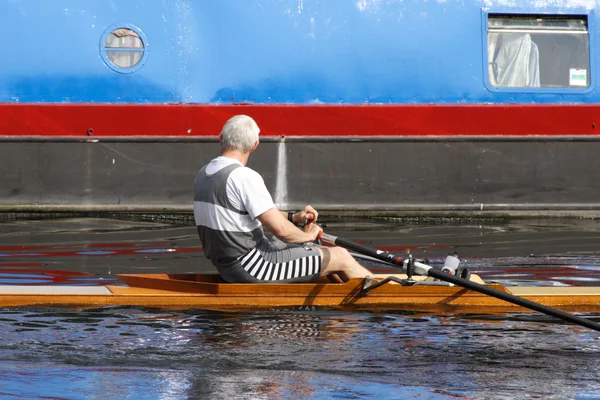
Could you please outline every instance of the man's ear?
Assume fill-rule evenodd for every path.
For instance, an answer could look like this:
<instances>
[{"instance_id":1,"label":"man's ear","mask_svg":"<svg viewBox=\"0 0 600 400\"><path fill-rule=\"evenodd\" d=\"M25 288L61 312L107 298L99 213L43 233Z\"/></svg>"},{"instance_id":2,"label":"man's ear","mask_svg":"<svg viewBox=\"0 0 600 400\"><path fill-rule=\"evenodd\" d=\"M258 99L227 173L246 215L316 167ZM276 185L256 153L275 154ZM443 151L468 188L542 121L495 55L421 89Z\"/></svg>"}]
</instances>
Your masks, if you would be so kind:
<instances>
[{"instance_id":1,"label":"man's ear","mask_svg":"<svg viewBox=\"0 0 600 400\"><path fill-rule=\"evenodd\" d=\"M257 148L259 144L259 140L257 140L254 144L251 150L252 153Z\"/></svg>"}]
</instances>

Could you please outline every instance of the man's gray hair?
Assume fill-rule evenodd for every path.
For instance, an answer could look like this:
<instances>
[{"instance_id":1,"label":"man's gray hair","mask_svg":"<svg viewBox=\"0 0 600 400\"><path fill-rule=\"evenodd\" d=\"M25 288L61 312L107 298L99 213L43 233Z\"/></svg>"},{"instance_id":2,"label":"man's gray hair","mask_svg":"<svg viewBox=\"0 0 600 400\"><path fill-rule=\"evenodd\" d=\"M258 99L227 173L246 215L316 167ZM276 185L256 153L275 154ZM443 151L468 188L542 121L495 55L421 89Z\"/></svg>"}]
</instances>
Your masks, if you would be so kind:
<instances>
[{"instance_id":1,"label":"man's gray hair","mask_svg":"<svg viewBox=\"0 0 600 400\"><path fill-rule=\"evenodd\" d=\"M223 150L239 150L245 153L249 153L259 137L260 129L254 120L250 117L246 115L236 115L228 120L224 126L220 134L222 147Z\"/></svg>"}]
</instances>

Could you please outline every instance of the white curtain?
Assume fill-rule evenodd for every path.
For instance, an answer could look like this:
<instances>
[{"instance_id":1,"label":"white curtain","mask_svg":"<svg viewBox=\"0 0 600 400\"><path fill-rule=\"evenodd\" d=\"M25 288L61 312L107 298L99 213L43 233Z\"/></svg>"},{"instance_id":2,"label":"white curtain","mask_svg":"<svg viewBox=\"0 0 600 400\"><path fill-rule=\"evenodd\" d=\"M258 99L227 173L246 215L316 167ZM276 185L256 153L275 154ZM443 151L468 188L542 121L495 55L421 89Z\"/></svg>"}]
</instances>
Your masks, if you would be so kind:
<instances>
[{"instance_id":1,"label":"white curtain","mask_svg":"<svg viewBox=\"0 0 600 400\"><path fill-rule=\"evenodd\" d=\"M526 33L502 33L490 32L488 35L488 58L491 60L489 64L489 79L491 84L495 86L506 87L540 87L539 74L539 51L537 45L531 40L531 36Z\"/></svg>"}]
</instances>

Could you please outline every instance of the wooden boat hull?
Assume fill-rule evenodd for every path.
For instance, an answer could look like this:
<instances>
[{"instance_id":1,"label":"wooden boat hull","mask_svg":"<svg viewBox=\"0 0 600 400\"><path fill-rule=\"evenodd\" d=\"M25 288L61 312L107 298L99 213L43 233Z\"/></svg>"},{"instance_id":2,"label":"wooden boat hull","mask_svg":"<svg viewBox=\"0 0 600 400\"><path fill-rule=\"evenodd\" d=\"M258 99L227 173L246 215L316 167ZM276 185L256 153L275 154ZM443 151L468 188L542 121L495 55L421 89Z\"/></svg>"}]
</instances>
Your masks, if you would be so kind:
<instances>
[{"instance_id":1,"label":"wooden boat hull","mask_svg":"<svg viewBox=\"0 0 600 400\"><path fill-rule=\"evenodd\" d=\"M510 303L460 287L419 285L413 286L404 286L396 284L387 284L373 290L366 296L361 295L364 280L356 279L343 284L323 283L291 284L233 284L221 282L217 275L185 274L140 274L118 276L127 286L75 287L63 286L0 286L0 307L25 306L67 306L88 307L121 305L166 308L192 308L216 310L243 310L294 307L324 307L348 309L466 312L475 313L484 312L531 311ZM506 287L496 284L489 286L546 305L570 311L600 312L600 287Z\"/></svg>"}]
</instances>

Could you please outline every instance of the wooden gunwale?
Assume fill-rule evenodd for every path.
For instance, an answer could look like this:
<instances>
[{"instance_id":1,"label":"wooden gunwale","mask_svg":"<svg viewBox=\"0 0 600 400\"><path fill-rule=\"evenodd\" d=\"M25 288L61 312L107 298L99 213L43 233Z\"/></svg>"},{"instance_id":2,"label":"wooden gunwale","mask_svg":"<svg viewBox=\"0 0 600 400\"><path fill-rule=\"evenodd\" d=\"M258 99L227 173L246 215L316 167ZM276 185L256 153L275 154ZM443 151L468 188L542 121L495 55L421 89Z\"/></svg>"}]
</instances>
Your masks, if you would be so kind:
<instances>
[{"instance_id":1,"label":"wooden gunwale","mask_svg":"<svg viewBox=\"0 0 600 400\"><path fill-rule=\"evenodd\" d=\"M86 307L112 305L143 306L165 308L191 308L225 310L241 310L286 307L302 307L311 306L350 309L390 309L417 311L478 312L531 311L510 303L456 286L403 286L395 284L384 285L371 291L368 296L360 296L364 280L356 279L343 284L323 283L289 284L237 284L223 283L216 275L184 274L138 274L136 275L118 275L128 286L90 287L88 291L65 286L41 286L37 295L30 285L27 290L14 286L0 286L0 307L45 305ZM567 310L590 311L600 312L600 287L505 287L501 285L489 285L495 288L542 304Z\"/></svg>"}]
</instances>

